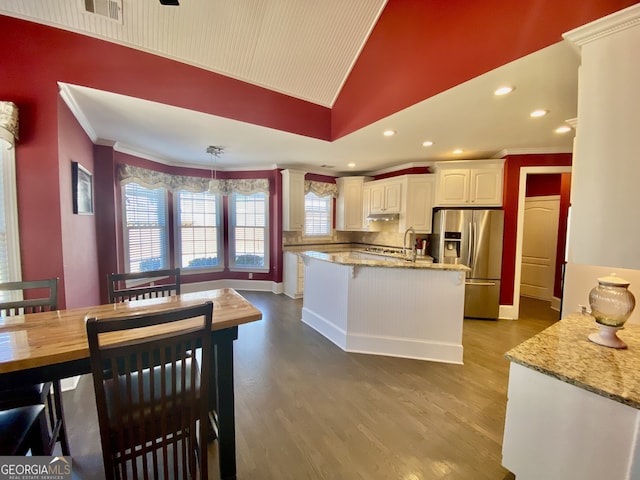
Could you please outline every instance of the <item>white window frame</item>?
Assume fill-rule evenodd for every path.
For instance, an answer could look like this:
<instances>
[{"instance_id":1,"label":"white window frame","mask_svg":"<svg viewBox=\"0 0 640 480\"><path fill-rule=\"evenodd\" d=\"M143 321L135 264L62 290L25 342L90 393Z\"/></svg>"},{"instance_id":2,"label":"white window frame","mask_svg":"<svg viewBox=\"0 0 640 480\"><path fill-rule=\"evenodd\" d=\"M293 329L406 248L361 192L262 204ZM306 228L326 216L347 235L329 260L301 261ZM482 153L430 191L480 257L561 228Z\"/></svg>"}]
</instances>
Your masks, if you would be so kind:
<instances>
[{"instance_id":1,"label":"white window frame","mask_svg":"<svg viewBox=\"0 0 640 480\"><path fill-rule=\"evenodd\" d=\"M4 218L4 225L0 225L0 234L5 234L5 239L6 251L0 253L0 260L4 263L0 268L5 270L7 278L1 278L0 281L22 281L19 233L17 195L16 169L15 160L15 149L11 143L0 137L0 161L2 188L0 202L0 208L3 208ZM9 300L19 300L22 298L12 298Z\"/></svg>"},{"instance_id":2,"label":"white window frame","mask_svg":"<svg viewBox=\"0 0 640 480\"><path fill-rule=\"evenodd\" d=\"M327 240L332 238L333 230L333 197L329 196L321 197L312 192L305 193L304 202L304 208L305 212L304 223L303 235L307 238L318 240ZM310 217L308 214L307 201L309 196L312 196L320 200L326 201L329 208L327 215L328 215L327 222L328 233L320 235L311 234L307 233L308 226L307 222Z\"/></svg>"},{"instance_id":3,"label":"white window frame","mask_svg":"<svg viewBox=\"0 0 640 480\"><path fill-rule=\"evenodd\" d=\"M223 203L221 194L212 194L208 192L191 192L188 190L178 190L173 193L174 211L175 264L180 268L182 274L198 273L215 272L224 270L225 264L225 252L223 242L224 233L222 223L222 217ZM217 234L216 240L218 257L218 264L214 266L196 267L186 267L182 266L182 228L180 203L180 197L181 193L185 193L195 195L204 194L213 197L216 203L215 222L215 226ZM207 228L212 225L199 225L193 227L200 228Z\"/></svg>"},{"instance_id":4,"label":"white window frame","mask_svg":"<svg viewBox=\"0 0 640 480\"><path fill-rule=\"evenodd\" d=\"M239 193L234 193L228 196L229 226L229 242L228 246L229 258L229 271L258 272L270 272L270 247L269 243L270 233L269 205L270 197L269 193L263 192L256 193L244 195ZM236 264L235 260L236 254L236 237L235 233L236 227L235 221L236 213L236 198L239 196L252 196L255 195L264 195L265 212L264 213L265 218L264 231L264 266L260 267L252 265L245 266Z\"/></svg>"},{"instance_id":5,"label":"white window frame","mask_svg":"<svg viewBox=\"0 0 640 480\"><path fill-rule=\"evenodd\" d=\"M163 188L159 188L155 189L146 187L136 182L130 182L121 185L122 211L122 225L123 231L125 272L131 273L130 264L129 229L127 225L126 188L130 185L137 185L148 190L161 190L164 198L164 216L165 220L164 231L165 244L163 247L162 257L165 263L156 269L163 269L170 268L169 245L169 225L167 191Z\"/></svg>"}]
</instances>

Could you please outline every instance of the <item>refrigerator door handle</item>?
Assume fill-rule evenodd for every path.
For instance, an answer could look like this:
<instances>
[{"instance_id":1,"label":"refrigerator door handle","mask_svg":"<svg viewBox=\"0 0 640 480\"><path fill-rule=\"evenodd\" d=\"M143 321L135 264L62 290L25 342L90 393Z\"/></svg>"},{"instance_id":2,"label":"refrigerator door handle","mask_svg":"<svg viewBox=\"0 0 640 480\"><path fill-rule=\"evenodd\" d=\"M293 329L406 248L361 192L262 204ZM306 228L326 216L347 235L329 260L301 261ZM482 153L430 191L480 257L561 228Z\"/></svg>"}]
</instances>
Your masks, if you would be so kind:
<instances>
[{"instance_id":1,"label":"refrigerator door handle","mask_svg":"<svg viewBox=\"0 0 640 480\"><path fill-rule=\"evenodd\" d=\"M475 233L474 228L474 224L473 222L469 222L469 254L468 256L470 265L467 266L473 269L474 261L475 238L474 233Z\"/></svg>"}]
</instances>

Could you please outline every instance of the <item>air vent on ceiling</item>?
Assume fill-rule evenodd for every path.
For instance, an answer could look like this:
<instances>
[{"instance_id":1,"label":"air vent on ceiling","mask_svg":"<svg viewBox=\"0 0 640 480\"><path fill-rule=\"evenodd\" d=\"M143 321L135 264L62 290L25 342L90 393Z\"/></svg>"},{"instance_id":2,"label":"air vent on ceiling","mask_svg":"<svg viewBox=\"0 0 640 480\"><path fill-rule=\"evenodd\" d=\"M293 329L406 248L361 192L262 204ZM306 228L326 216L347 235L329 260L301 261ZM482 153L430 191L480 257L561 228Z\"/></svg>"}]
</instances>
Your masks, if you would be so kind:
<instances>
[{"instance_id":1,"label":"air vent on ceiling","mask_svg":"<svg viewBox=\"0 0 640 480\"><path fill-rule=\"evenodd\" d=\"M84 0L85 11L94 14L122 23L122 0Z\"/></svg>"}]
</instances>

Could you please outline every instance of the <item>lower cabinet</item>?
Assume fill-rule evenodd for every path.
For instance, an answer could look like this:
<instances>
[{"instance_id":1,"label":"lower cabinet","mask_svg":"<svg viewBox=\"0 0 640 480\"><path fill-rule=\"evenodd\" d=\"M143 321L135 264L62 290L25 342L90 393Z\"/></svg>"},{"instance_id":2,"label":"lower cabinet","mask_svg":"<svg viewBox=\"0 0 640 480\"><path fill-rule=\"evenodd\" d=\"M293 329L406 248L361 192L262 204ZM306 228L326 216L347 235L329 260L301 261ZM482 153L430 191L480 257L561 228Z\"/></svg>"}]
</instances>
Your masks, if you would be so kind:
<instances>
[{"instance_id":1,"label":"lower cabinet","mask_svg":"<svg viewBox=\"0 0 640 480\"><path fill-rule=\"evenodd\" d=\"M283 259L284 266L283 270L284 284L284 294L295 299L303 297L304 289L304 264L300 256L292 252L285 252Z\"/></svg>"}]
</instances>

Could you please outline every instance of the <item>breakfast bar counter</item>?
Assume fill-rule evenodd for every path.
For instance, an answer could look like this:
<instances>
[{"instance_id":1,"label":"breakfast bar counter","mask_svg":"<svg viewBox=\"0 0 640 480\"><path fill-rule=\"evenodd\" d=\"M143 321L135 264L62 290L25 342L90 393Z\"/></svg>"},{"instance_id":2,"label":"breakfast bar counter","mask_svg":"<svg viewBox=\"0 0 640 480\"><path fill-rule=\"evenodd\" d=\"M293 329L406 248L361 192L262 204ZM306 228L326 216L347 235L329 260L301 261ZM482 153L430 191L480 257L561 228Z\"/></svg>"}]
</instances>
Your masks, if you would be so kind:
<instances>
[{"instance_id":1,"label":"breakfast bar counter","mask_svg":"<svg viewBox=\"0 0 640 480\"><path fill-rule=\"evenodd\" d=\"M301 253L305 267L305 291L301 320L323 335L345 351L384 355L461 364L463 360L462 334L466 267L461 265L442 265L423 260L413 262L400 258L376 256L356 251L326 253L309 251Z\"/></svg>"},{"instance_id":2,"label":"breakfast bar counter","mask_svg":"<svg viewBox=\"0 0 640 480\"><path fill-rule=\"evenodd\" d=\"M628 345L628 349L615 349L595 344L588 339L588 335L599 330L592 315L575 312L506 353L505 357L511 362L503 448L503 465L517 476L517 480L538 479L635 479L640 478L640 337L640 325L628 324L617 335Z\"/></svg>"}]
</instances>

